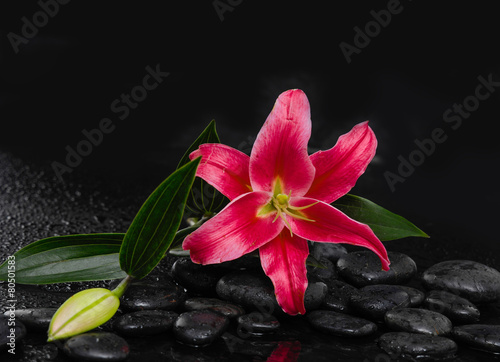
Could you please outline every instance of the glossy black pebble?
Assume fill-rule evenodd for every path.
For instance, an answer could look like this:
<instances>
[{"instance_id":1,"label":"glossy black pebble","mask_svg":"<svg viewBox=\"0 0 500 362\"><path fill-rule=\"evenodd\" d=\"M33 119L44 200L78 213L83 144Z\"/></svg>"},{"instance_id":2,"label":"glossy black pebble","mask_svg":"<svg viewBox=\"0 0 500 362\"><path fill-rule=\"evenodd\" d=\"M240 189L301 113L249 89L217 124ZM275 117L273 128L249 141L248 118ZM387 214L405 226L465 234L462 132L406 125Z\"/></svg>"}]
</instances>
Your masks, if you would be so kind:
<instances>
[{"instance_id":1,"label":"glossy black pebble","mask_svg":"<svg viewBox=\"0 0 500 362\"><path fill-rule=\"evenodd\" d=\"M135 336L153 335L169 331L172 327L178 315L177 313L171 311L159 310L143 310L122 315L113 321L113 328L117 333L126 335Z\"/></svg>"},{"instance_id":2,"label":"glossy black pebble","mask_svg":"<svg viewBox=\"0 0 500 362\"><path fill-rule=\"evenodd\" d=\"M194 311L182 313L174 323L173 331L176 339L180 342L192 346L205 346L214 342L217 338L221 336L229 324L229 319L221 314L207 310L201 311Z\"/></svg>"},{"instance_id":3,"label":"glossy black pebble","mask_svg":"<svg viewBox=\"0 0 500 362\"><path fill-rule=\"evenodd\" d=\"M422 276L422 280L425 287L429 289L444 290L461 296L474 303L487 303L495 301L500 298L500 272L495 269L480 263L466 260L452 260L439 263L427 269Z\"/></svg>"},{"instance_id":4,"label":"glossy black pebble","mask_svg":"<svg viewBox=\"0 0 500 362\"><path fill-rule=\"evenodd\" d=\"M308 279L314 277L328 284L328 282L337 278L337 274L335 265L328 259L324 257L316 259L321 263L323 267L310 266L309 264L307 267L307 271Z\"/></svg>"},{"instance_id":5,"label":"glossy black pebble","mask_svg":"<svg viewBox=\"0 0 500 362\"><path fill-rule=\"evenodd\" d=\"M193 263L190 258L183 258L176 260L172 267L172 275L175 280L193 294L214 294L215 287L218 281L227 271L223 268L217 265L208 265L204 266L199 264Z\"/></svg>"},{"instance_id":6,"label":"glossy black pebble","mask_svg":"<svg viewBox=\"0 0 500 362\"><path fill-rule=\"evenodd\" d=\"M185 291L171 280L165 280L156 284L148 282L140 282L131 285L122 298L121 303L121 307L126 310L132 311L161 309L170 310L174 309L185 300Z\"/></svg>"},{"instance_id":7,"label":"glossy black pebble","mask_svg":"<svg viewBox=\"0 0 500 362\"><path fill-rule=\"evenodd\" d=\"M228 273L219 280L216 287L216 291L219 297L249 309L256 309L271 314L280 308L276 300L274 293L274 288L272 283L268 277L260 273L252 273L241 271Z\"/></svg>"},{"instance_id":8,"label":"glossy black pebble","mask_svg":"<svg viewBox=\"0 0 500 362\"><path fill-rule=\"evenodd\" d=\"M26 309L18 309L14 311L16 319L16 321L21 321L25 325L28 330L41 331L47 331L49 327L53 314L57 311L57 308L30 308ZM5 311L4 315L8 315L10 313Z\"/></svg>"},{"instance_id":9,"label":"glossy black pebble","mask_svg":"<svg viewBox=\"0 0 500 362\"><path fill-rule=\"evenodd\" d=\"M455 340L460 343L466 344L472 347L496 353L500 353L500 325L471 324L471 325L458 326L453 329L452 335Z\"/></svg>"},{"instance_id":10,"label":"glossy black pebble","mask_svg":"<svg viewBox=\"0 0 500 362\"><path fill-rule=\"evenodd\" d=\"M399 358L413 360L432 360L450 358L456 354L457 348L457 344L452 340L445 337L420 334L403 332L392 332L383 334L378 341L379 346L392 357L390 358L399 360Z\"/></svg>"},{"instance_id":11,"label":"glossy black pebble","mask_svg":"<svg viewBox=\"0 0 500 362\"><path fill-rule=\"evenodd\" d=\"M338 336L347 337L363 337L374 333L377 329L376 324L367 320L342 313L332 311L318 310L307 314L307 319L312 326L317 330L326 333Z\"/></svg>"},{"instance_id":12,"label":"glossy black pebble","mask_svg":"<svg viewBox=\"0 0 500 362\"><path fill-rule=\"evenodd\" d=\"M469 324L477 322L480 316L480 312L474 304L466 299L445 291L431 291L426 298L424 302L424 305L427 309L441 313L449 318L453 322L459 324Z\"/></svg>"},{"instance_id":13,"label":"glossy black pebble","mask_svg":"<svg viewBox=\"0 0 500 362\"><path fill-rule=\"evenodd\" d=\"M252 312L252 313L243 315L237 318L238 324L238 331L240 331L244 334L248 333L251 334L260 334L273 332L277 330L280 326L278 319L272 315L258 312Z\"/></svg>"},{"instance_id":14,"label":"glossy black pebble","mask_svg":"<svg viewBox=\"0 0 500 362\"><path fill-rule=\"evenodd\" d=\"M184 302L184 309L187 311L202 310L207 309L216 312L220 313L229 318L235 318L244 314L245 310L241 307L237 305L230 303L226 301L214 298L206 298L198 297L196 298L190 298Z\"/></svg>"},{"instance_id":15,"label":"glossy black pebble","mask_svg":"<svg viewBox=\"0 0 500 362\"><path fill-rule=\"evenodd\" d=\"M358 293L352 294L349 306L358 314L364 317L375 320L383 320L385 313L392 309L406 307L410 306L410 300L409 295L397 286L389 285L372 285L361 288Z\"/></svg>"},{"instance_id":16,"label":"glossy black pebble","mask_svg":"<svg viewBox=\"0 0 500 362\"><path fill-rule=\"evenodd\" d=\"M130 351L128 343L122 338L112 333L102 332L100 333L88 333L75 336L66 341L63 348L64 351L69 357L81 360L94 361L124 361L128 356Z\"/></svg>"},{"instance_id":17,"label":"glossy black pebble","mask_svg":"<svg viewBox=\"0 0 500 362\"><path fill-rule=\"evenodd\" d=\"M349 283L359 287L377 284L403 284L410 280L417 272L417 267L414 261L408 256L404 254L396 252L387 252L391 263L390 270L386 271L382 270L381 263L379 257L371 251L359 251L350 253L340 258L337 262L337 268L339 275Z\"/></svg>"},{"instance_id":18,"label":"glossy black pebble","mask_svg":"<svg viewBox=\"0 0 500 362\"><path fill-rule=\"evenodd\" d=\"M347 254L347 249L343 245L334 243L329 243L315 242L312 248L311 254L318 260L322 257L330 260L331 262L336 263L339 258Z\"/></svg>"},{"instance_id":19,"label":"glossy black pebble","mask_svg":"<svg viewBox=\"0 0 500 362\"><path fill-rule=\"evenodd\" d=\"M6 312L6 316L0 316L0 351L7 350L12 348L16 348L17 342L21 340L26 336L27 332L26 328L22 322L18 321L13 318L9 320L10 315ZM13 321L15 321L15 326L9 325L10 322L12 324ZM12 333L11 328L15 328Z\"/></svg>"},{"instance_id":20,"label":"glossy black pebble","mask_svg":"<svg viewBox=\"0 0 500 362\"><path fill-rule=\"evenodd\" d=\"M328 290L322 306L326 309L344 313L348 313L352 310L349 306L349 300L351 299L351 295L358 292L358 289L342 281L338 280L333 280L328 285Z\"/></svg>"},{"instance_id":21,"label":"glossy black pebble","mask_svg":"<svg viewBox=\"0 0 500 362\"><path fill-rule=\"evenodd\" d=\"M410 299L410 307L416 307L420 306L423 302L425 298L425 293L422 291L412 287L398 285L397 287L398 287L409 295Z\"/></svg>"},{"instance_id":22,"label":"glossy black pebble","mask_svg":"<svg viewBox=\"0 0 500 362\"><path fill-rule=\"evenodd\" d=\"M451 321L445 316L439 313L424 309L414 308L399 308L387 312L384 319L387 326L393 330L431 335L446 335L450 333L453 327Z\"/></svg>"}]
</instances>

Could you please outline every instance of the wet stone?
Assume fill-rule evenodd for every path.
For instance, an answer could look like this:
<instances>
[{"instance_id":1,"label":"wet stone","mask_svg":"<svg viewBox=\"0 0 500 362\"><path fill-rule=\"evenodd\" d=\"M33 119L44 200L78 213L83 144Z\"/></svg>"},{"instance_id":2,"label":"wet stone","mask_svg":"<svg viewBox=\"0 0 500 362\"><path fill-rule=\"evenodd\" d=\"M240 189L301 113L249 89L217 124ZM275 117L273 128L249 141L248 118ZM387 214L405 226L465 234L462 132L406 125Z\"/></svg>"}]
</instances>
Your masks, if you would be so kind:
<instances>
[{"instance_id":1,"label":"wet stone","mask_svg":"<svg viewBox=\"0 0 500 362\"><path fill-rule=\"evenodd\" d=\"M57 308L30 308L26 309L19 309L14 311L16 319L16 322L21 320L28 330L39 331L47 331L49 327L52 317L57 310ZM4 315L8 315L10 313L5 311Z\"/></svg>"},{"instance_id":2,"label":"wet stone","mask_svg":"<svg viewBox=\"0 0 500 362\"><path fill-rule=\"evenodd\" d=\"M241 307L237 305L230 303L226 301L214 298L200 298L190 298L184 302L184 309L188 311L201 310L210 310L221 314L229 318L235 318L240 316L244 314L245 310Z\"/></svg>"},{"instance_id":3,"label":"wet stone","mask_svg":"<svg viewBox=\"0 0 500 362\"><path fill-rule=\"evenodd\" d=\"M349 304L352 294L357 293L358 289L340 280L336 280L332 281L328 284L328 289L327 294L324 300L322 307L331 310L344 313L350 313L351 311Z\"/></svg>"},{"instance_id":4,"label":"wet stone","mask_svg":"<svg viewBox=\"0 0 500 362\"><path fill-rule=\"evenodd\" d=\"M245 308L251 310L257 310L271 314L280 308L279 307L274 294L274 288L272 283L268 277L260 273L250 273L242 271L230 273L222 277L217 283L216 290L220 298L230 301L236 304L241 305Z\"/></svg>"},{"instance_id":5,"label":"wet stone","mask_svg":"<svg viewBox=\"0 0 500 362\"><path fill-rule=\"evenodd\" d=\"M495 353L500 353L500 325L471 324L469 325L457 326L453 328L452 335L455 340L459 343L467 344L471 347Z\"/></svg>"},{"instance_id":6,"label":"wet stone","mask_svg":"<svg viewBox=\"0 0 500 362\"><path fill-rule=\"evenodd\" d=\"M207 265L205 266L193 263L190 258L183 257L176 260L172 267L172 275L175 280L192 294L214 294L215 288L218 280L228 271L217 265Z\"/></svg>"},{"instance_id":7,"label":"wet stone","mask_svg":"<svg viewBox=\"0 0 500 362\"><path fill-rule=\"evenodd\" d=\"M175 322L173 329L175 337L181 343L191 346L204 346L209 345L219 338L226 329L229 324L229 319L221 314L207 310L203 310L199 311L193 311L182 313Z\"/></svg>"},{"instance_id":8,"label":"wet stone","mask_svg":"<svg viewBox=\"0 0 500 362\"><path fill-rule=\"evenodd\" d=\"M388 327L393 330L414 333L418 333L430 335L446 335L450 333L452 329L452 322L445 316L439 313L424 309L414 308L401 308L388 311L385 315L385 322Z\"/></svg>"},{"instance_id":9,"label":"wet stone","mask_svg":"<svg viewBox=\"0 0 500 362\"><path fill-rule=\"evenodd\" d=\"M425 298L425 293L415 288L407 286L403 286L399 285L396 287L398 287L409 295L410 299L410 307L416 307L420 306L423 302Z\"/></svg>"},{"instance_id":10,"label":"wet stone","mask_svg":"<svg viewBox=\"0 0 500 362\"><path fill-rule=\"evenodd\" d=\"M278 319L272 315L258 312L253 312L241 316L237 318L238 324L238 330L244 334L260 335L261 334L273 332L277 330L280 326Z\"/></svg>"},{"instance_id":11,"label":"wet stone","mask_svg":"<svg viewBox=\"0 0 500 362\"><path fill-rule=\"evenodd\" d=\"M384 334L378 339L378 346L391 356L392 359L399 359L399 358L412 360L416 359L421 360L433 360L451 358L457 353L457 344L452 340L445 337L420 334L403 332L392 332Z\"/></svg>"},{"instance_id":12,"label":"wet stone","mask_svg":"<svg viewBox=\"0 0 500 362\"><path fill-rule=\"evenodd\" d=\"M327 285L321 281L316 280L312 277L308 282L308 286L305 292L304 297L304 304L306 311L311 311L320 308L324 301L328 291Z\"/></svg>"},{"instance_id":13,"label":"wet stone","mask_svg":"<svg viewBox=\"0 0 500 362\"><path fill-rule=\"evenodd\" d=\"M10 316L8 315L6 316L0 316L0 351L7 350L17 346L17 342L21 340L26 336L27 332L26 328L22 322L17 320L15 322L15 327L9 325L9 320ZM11 330L11 327L15 329L13 333ZM15 345L8 345L13 343Z\"/></svg>"},{"instance_id":14,"label":"wet stone","mask_svg":"<svg viewBox=\"0 0 500 362\"><path fill-rule=\"evenodd\" d=\"M171 280L167 279L157 283L139 281L131 285L125 293L121 301L121 307L126 310L132 311L145 310L155 310L160 309L169 310L173 310L185 300L185 293L181 287Z\"/></svg>"},{"instance_id":15,"label":"wet stone","mask_svg":"<svg viewBox=\"0 0 500 362\"><path fill-rule=\"evenodd\" d=\"M63 348L64 351L69 357L81 360L100 361L123 361L128 357L130 349L128 343L122 338L115 334L106 332L102 332L100 333L89 333L83 334L73 337L66 341Z\"/></svg>"},{"instance_id":16,"label":"wet stone","mask_svg":"<svg viewBox=\"0 0 500 362\"><path fill-rule=\"evenodd\" d=\"M408 256L404 254L396 252L387 252L391 263L389 272L382 270L380 259L374 252L366 250L350 253L340 258L337 262L337 268L339 275L349 283L359 287L377 284L403 284L410 280L417 273L417 267L415 262Z\"/></svg>"},{"instance_id":17,"label":"wet stone","mask_svg":"<svg viewBox=\"0 0 500 362\"><path fill-rule=\"evenodd\" d=\"M142 336L159 334L171 330L175 321L178 316L176 312L161 310L143 310L122 315L113 321L113 329L120 334L134 336Z\"/></svg>"},{"instance_id":18,"label":"wet stone","mask_svg":"<svg viewBox=\"0 0 500 362\"><path fill-rule=\"evenodd\" d=\"M397 308L402 308L410 306L410 300L409 295L397 286L389 285L373 285L361 288L358 293L353 294L352 293L349 306L357 313L364 317L374 320L383 320L386 313L390 310Z\"/></svg>"},{"instance_id":19,"label":"wet stone","mask_svg":"<svg viewBox=\"0 0 500 362\"><path fill-rule=\"evenodd\" d=\"M338 336L347 337L363 337L375 333L377 329L376 323L346 314L333 311L317 310L307 314L307 319L312 326L318 331Z\"/></svg>"},{"instance_id":20,"label":"wet stone","mask_svg":"<svg viewBox=\"0 0 500 362\"><path fill-rule=\"evenodd\" d=\"M308 280L312 277L316 278L328 284L332 280L337 278L336 266L328 259L323 257L318 259L317 259L325 268L307 265L307 270Z\"/></svg>"},{"instance_id":21,"label":"wet stone","mask_svg":"<svg viewBox=\"0 0 500 362\"><path fill-rule=\"evenodd\" d=\"M449 318L453 322L459 324L469 324L477 322L480 316L480 312L476 306L466 299L445 291L435 291L430 292L424 301L424 305L427 309L441 313Z\"/></svg>"},{"instance_id":22,"label":"wet stone","mask_svg":"<svg viewBox=\"0 0 500 362\"><path fill-rule=\"evenodd\" d=\"M319 260L323 257L329 260L335 264L339 258L347 254L347 249L343 245L334 243L328 243L316 242L311 249L311 255L318 260Z\"/></svg>"},{"instance_id":23,"label":"wet stone","mask_svg":"<svg viewBox=\"0 0 500 362\"><path fill-rule=\"evenodd\" d=\"M477 262L465 260L453 260L439 263L431 267L424 272L422 276L423 283L426 288L431 289L444 290L460 296L474 303L487 303L497 301L500 297L500 272L493 268Z\"/></svg>"}]
</instances>

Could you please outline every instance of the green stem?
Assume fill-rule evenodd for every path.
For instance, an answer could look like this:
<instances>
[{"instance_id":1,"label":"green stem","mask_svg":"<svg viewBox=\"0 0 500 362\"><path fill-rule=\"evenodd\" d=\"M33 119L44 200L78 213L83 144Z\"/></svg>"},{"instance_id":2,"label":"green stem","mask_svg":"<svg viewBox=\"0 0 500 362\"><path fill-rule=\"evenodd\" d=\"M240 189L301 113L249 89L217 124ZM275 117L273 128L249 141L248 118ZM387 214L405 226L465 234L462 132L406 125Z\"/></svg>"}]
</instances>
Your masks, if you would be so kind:
<instances>
[{"instance_id":1,"label":"green stem","mask_svg":"<svg viewBox=\"0 0 500 362\"><path fill-rule=\"evenodd\" d=\"M128 275L120 282L120 283L116 288L111 291L117 298L121 298L134 278L132 276Z\"/></svg>"}]
</instances>

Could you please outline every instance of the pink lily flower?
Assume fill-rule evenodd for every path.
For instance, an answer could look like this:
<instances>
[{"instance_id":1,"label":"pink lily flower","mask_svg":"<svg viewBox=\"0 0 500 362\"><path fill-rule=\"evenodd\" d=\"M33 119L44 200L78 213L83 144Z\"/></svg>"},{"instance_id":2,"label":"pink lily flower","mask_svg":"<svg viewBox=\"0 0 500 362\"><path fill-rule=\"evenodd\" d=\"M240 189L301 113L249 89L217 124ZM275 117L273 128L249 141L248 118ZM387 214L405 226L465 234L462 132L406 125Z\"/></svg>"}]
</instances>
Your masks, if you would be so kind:
<instances>
[{"instance_id":1,"label":"pink lily flower","mask_svg":"<svg viewBox=\"0 0 500 362\"><path fill-rule=\"evenodd\" d=\"M374 156L377 144L376 137L367 122L358 124L348 133L341 136L334 147L326 151L319 151L309 156L307 152L307 144L311 134L310 106L306 96L301 90L295 89L281 93L256 139L250 156L223 144L203 144L190 155L191 159L202 156L197 175L216 188L231 201L223 210L186 238L183 243L183 250L189 250L194 263L211 264L232 260L258 249L263 270L273 282L278 303L287 314L305 314L304 294L308 284L306 266L306 259L309 253L307 241L355 244L368 248L378 255L384 270L388 270L390 262L385 248L369 227L350 218L329 204L349 192Z\"/></svg>"}]
</instances>

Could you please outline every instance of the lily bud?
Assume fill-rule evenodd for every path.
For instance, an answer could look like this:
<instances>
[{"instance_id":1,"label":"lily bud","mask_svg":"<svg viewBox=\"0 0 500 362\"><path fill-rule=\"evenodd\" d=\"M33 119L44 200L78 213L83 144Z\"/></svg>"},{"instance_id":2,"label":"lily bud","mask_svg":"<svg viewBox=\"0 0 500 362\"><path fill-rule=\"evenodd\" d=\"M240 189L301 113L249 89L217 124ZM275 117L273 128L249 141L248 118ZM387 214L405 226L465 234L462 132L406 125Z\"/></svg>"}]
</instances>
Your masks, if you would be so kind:
<instances>
[{"instance_id":1,"label":"lily bud","mask_svg":"<svg viewBox=\"0 0 500 362\"><path fill-rule=\"evenodd\" d=\"M71 297L57 310L52 319L49 327L48 336L48 342L73 336L93 329L109 320L116 312L120 304L119 297L114 293L107 289L101 288L94 288L85 290L77 293Z\"/></svg>"}]
</instances>

